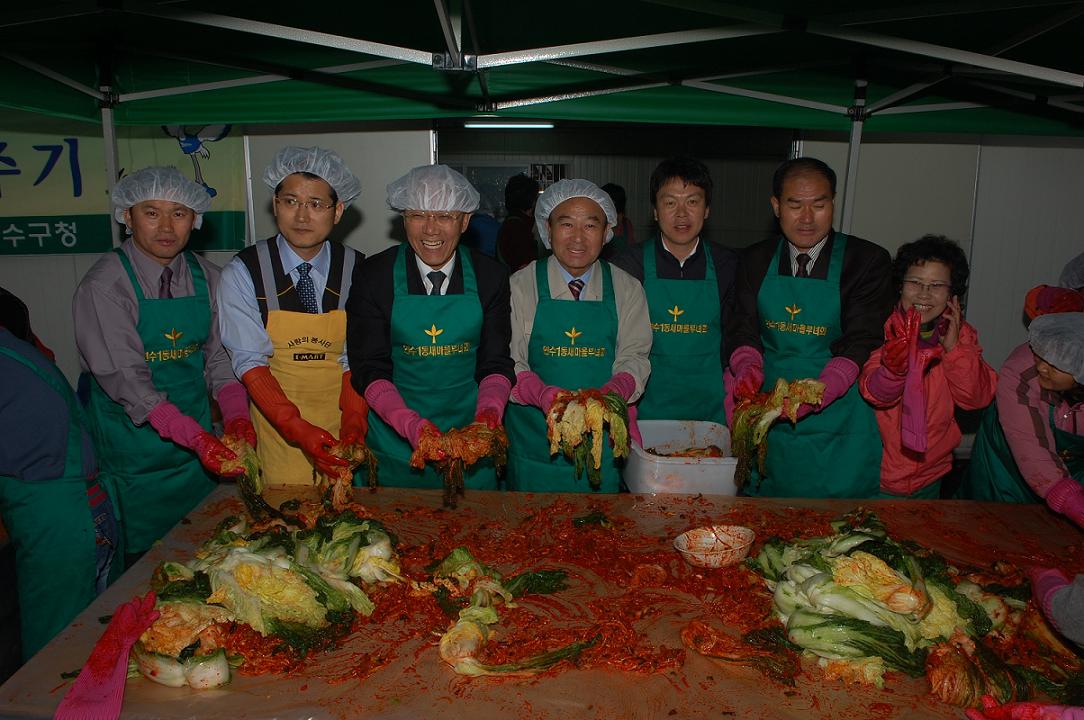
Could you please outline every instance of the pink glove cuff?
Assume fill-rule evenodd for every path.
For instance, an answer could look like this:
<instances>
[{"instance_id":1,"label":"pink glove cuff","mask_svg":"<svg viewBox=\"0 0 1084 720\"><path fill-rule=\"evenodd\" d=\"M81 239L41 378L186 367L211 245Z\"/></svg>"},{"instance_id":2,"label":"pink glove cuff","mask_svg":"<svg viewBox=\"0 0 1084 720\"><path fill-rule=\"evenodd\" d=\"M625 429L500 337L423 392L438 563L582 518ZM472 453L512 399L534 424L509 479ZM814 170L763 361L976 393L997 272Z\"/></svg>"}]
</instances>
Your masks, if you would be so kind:
<instances>
[{"instance_id":1,"label":"pink glove cuff","mask_svg":"<svg viewBox=\"0 0 1084 720\"><path fill-rule=\"evenodd\" d=\"M740 378L746 371L753 367L763 370L763 357L762 353L752 346L745 345L738 348L733 351L729 359L729 366L731 371L736 378Z\"/></svg>"},{"instance_id":2,"label":"pink glove cuff","mask_svg":"<svg viewBox=\"0 0 1084 720\"><path fill-rule=\"evenodd\" d=\"M506 376L495 373L485 377L479 382L475 416L477 416L486 410L492 410L497 413L498 421L502 419L513 386Z\"/></svg>"},{"instance_id":3,"label":"pink glove cuff","mask_svg":"<svg viewBox=\"0 0 1084 720\"><path fill-rule=\"evenodd\" d=\"M221 410L224 424L236 419L249 419L249 401L247 392L242 382L231 382L222 387L218 394L217 401Z\"/></svg>"},{"instance_id":4,"label":"pink glove cuff","mask_svg":"<svg viewBox=\"0 0 1084 720\"><path fill-rule=\"evenodd\" d=\"M1070 580L1064 572L1055 568L1047 568L1033 567L1028 569L1028 575L1031 581L1033 597L1047 618L1052 621L1051 604L1054 593L1069 584Z\"/></svg>"},{"instance_id":5,"label":"pink glove cuff","mask_svg":"<svg viewBox=\"0 0 1084 720\"><path fill-rule=\"evenodd\" d=\"M632 405L628 407L628 428L630 440L637 447L643 448L643 443L637 420L637 410L636 406Z\"/></svg>"},{"instance_id":6,"label":"pink glove cuff","mask_svg":"<svg viewBox=\"0 0 1084 720\"><path fill-rule=\"evenodd\" d=\"M1062 478L1048 492L1045 499L1050 508L1069 517L1079 526L1084 527L1084 490L1079 483L1071 478Z\"/></svg>"},{"instance_id":7,"label":"pink glove cuff","mask_svg":"<svg viewBox=\"0 0 1084 720\"><path fill-rule=\"evenodd\" d=\"M206 432L194 419L184 414L173 404L167 401L163 401L154 407L148 416L148 421L163 439L169 440L189 449L195 449L196 442L199 435Z\"/></svg>"},{"instance_id":8,"label":"pink glove cuff","mask_svg":"<svg viewBox=\"0 0 1084 720\"><path fill-rule=\"evenodd\" d=\"M876 368L866 379L866 389L876 400L882 403L891 403L900 399L903 394L906 376L897 375L882 366Z\"/></svg>"},{"instance_id":9,"label":"pink glove cuff","mask_svg":"<svg viewBox=\"0 0 1084 720\"><path fill-rule=\"evenodd\" d=\"M636 382L633 376L627 372L620 372L611 377L601 388L601 392L604 394L611 391L615 392L619 395L627 402L636 389Z\"/></svg>"},{"instance_id":10,"label":"pink glove cuff","mask_svg":"<svg viewBox=\"0 0 1084 720\"><path fill-rule=\"evenodd\" d=\"M544 388L544 385L541 379L536 373L529 371L517 373L515 386L511 389L510 398L520 404L538 406L540 403L540 398Z\"/></svg>"},{"instance_id":11,"label":"pink glove cuff","mask_svg":"<svg viewBox=\"0 0 1084 720\"><path fill-rule=\"evenodd\" d=\"M371 408L380 418L394 429L398 434L409 442L412 448L416 447L419 432L423 419L414 411L407 407L399 391L389 380L376 380L369 384L365 391L365 398Z\"/></svg>"},{"instance_id":12,"label":"pink glove cuff","mask_svg":"<svg viewBox=\"0 0 1084 720\"><path fill-rule=\"evenodd\" d=\"M819 380L825 383L825 392L820 406L822 410L832 402L845 394L858 377L859 369L856 363L849 359L841 356L837 356L828 361L819 376Z\"/></svg>"}]
</instances>

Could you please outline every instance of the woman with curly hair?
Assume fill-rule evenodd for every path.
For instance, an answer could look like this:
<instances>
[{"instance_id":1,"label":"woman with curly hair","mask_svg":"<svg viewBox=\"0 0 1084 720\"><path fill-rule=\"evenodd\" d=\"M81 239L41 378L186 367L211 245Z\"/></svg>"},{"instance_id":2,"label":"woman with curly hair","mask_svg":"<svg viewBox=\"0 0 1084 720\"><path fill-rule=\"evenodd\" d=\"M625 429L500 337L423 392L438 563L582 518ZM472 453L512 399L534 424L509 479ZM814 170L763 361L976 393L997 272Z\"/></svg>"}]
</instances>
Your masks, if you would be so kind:
<instances>
[{"instance_id":1,"label":"woman with curly hair","mask_svg":"<svg viewBox=\"0 0 1084 720\"><path fill-rule=\"evenodd\" d=\"M966 292L969 273L967 258L957 243L942 236L928 235L900 247L893 264L893 278L900 300L885 324L885 344L871 354L861 373L859 385L862 395L873 407L883 443L880 496L938 499L942 479L952 468L952 454L962 437L954 416L955 407L970 410L986 407L993 399L998 375L983 359L975 329L963 319L958 298Z\"/></svg>"}]
</instances>

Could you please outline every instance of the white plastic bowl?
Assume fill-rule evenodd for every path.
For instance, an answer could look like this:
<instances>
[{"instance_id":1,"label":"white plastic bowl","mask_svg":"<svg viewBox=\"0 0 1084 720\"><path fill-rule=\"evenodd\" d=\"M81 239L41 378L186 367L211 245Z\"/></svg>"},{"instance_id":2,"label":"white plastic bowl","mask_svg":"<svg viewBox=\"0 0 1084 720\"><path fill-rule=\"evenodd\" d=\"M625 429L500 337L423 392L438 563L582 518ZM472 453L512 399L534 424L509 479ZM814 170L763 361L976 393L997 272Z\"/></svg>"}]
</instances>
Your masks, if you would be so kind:
<instances>
[{"instance_id":1,"label":"white plastic bowl","mask_svg":"<svg viewBox=\"0 0 1084 720\"><path fill-rule=\"evenodd\" d=\"M728 525L716 525L689 530L675 538L674 546L688 563L701 567L716 568L729 566L741 561L748 553L755 536L752 530L744 526Z\"/></svg>"}]
</instances>

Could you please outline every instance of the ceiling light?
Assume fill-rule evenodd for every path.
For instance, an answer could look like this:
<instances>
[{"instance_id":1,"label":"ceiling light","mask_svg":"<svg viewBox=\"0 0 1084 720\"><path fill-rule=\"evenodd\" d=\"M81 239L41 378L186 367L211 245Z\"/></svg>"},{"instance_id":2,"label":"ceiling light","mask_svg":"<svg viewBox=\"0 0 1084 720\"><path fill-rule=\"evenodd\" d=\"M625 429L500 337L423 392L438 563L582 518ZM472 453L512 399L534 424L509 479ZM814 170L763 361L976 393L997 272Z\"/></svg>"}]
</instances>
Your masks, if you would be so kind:
<instances>
[{"instance_id":1,"label":"ceiling light","mask_svg":"<svg viewBox=\"0 0 1084 720\"><path fill-rule=\"evenodd\" d=\"M519 122L513 121L491 120L472 120L464 122L464 127L468 129L551 129L555 126L552 122L538 121Z\"/></svg>"}]
</instances>

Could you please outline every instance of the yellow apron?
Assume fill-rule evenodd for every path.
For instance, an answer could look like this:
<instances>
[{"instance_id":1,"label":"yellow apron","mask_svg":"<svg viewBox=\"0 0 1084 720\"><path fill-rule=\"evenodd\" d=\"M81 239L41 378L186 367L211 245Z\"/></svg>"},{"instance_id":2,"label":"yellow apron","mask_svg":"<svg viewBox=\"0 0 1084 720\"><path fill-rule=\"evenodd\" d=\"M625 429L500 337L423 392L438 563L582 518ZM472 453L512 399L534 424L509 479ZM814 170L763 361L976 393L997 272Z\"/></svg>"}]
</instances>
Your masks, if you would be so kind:
<instances>
[{"instance_id":1,"label":"yellow apron","mask_svg":"<svg viewBox=\"0 0 1084 720\"><path fill-rule=\"evenodd\" d=\"M339 404L343 371L339 359L344 350L346 334L346 314L343 306L348 295L356 254L338 243L331 243L332 259L322 307L336 307L328 312L313 314L300 311L301 305L289 276L282 266L275 238L258 243L239 254L252 275L258 301L273 348L268 366L288 399L298 407L302 418L338 437L341 419ZM301 449L285 440L253 403L249 409L257 437L257 453L267 484L311 484L315 478L313 465Z\"/></svg>"}]
</instances>

